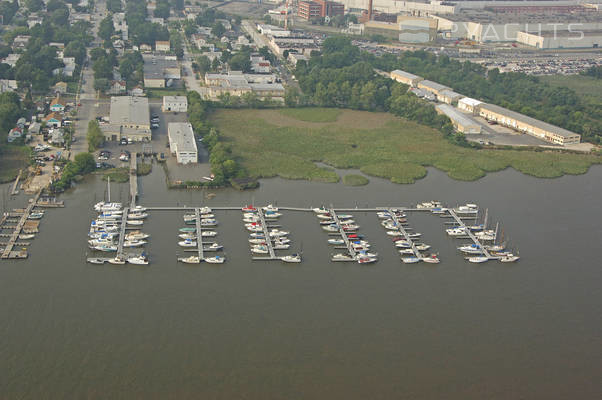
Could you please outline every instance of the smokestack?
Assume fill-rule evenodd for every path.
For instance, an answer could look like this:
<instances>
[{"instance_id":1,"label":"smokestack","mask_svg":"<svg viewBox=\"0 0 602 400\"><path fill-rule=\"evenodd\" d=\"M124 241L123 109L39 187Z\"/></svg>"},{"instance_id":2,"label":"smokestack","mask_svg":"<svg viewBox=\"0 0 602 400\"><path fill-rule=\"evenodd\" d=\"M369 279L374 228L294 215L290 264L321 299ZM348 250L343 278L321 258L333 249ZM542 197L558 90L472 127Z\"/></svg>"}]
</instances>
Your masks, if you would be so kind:
<instances>
[{"instance_id":1,"label":"smokestack","mask_svg":"<svg viewBox=\"0 0 602 400\"><path fill-rule=\"evenodd\" d=\"M369 21L372 20L372 14L373 4L373 0L369 0L368 11L368 19Z\"/></svg>"}]
</instances>

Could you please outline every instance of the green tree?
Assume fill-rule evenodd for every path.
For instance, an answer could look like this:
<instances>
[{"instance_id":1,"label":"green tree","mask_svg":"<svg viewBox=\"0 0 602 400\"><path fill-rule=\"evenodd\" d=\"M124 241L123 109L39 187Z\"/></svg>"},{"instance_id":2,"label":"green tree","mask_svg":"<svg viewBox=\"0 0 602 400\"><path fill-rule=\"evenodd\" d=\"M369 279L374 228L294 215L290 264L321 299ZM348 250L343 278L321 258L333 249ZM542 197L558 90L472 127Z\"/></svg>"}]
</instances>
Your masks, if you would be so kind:
<instances>
[{"instance_id":1,"label":"green tree","mask_svg":"<svg viewBox=\"0 0 602 400\"><path fill-rule=\"evenodd\" d=\"M212 26L211 33L218 38L221 38L225 32L226 31L225 27L220 23L222 22L215 22Z\"/></svg>"},{"instance_id":2,"label":"green tree","mask_svg":"<svg viewBox=\"0 0 602 400\"><path fill-rule=\"evenodd\" d=\"M106 16L100 23L98 31L98 35L101 39L106 40L110 40L111 37L114 33L114 28L112 18L111 16Z\"/></svg>"},{"instance_id":3,"label":"green tree","mask_svg":"<svg viewBox=\"0 0 602 400\"><path fill-rule=\"evenodd\" d=\"M97 121L95 120L90 120L88 126L87 138L88 144L89 152L93 152L104 144L105 138L101 130Z\"/></svg>"},{"instance_id":4,"label":"green tree","mask_svg":"<svg viewBox=\"0 0 602 400\"><path fill-rule=\"evenodd\" d=\"M91 153L79 153L74 158L74 162L80 174L85 174L94 171L96 167L96 163L94 157Z\"/></svg>"},{"instance_id":5,"label":"green tree","mask_svg":"<svg viewBox=\"0 0 602 400\"><path fill-rule=\"evenodd\" d=\"M44 4L45 3L41 0L25 0L25 5L30 12L35 12L39 11L43 8Z\"/></svg>"}]
</instances>

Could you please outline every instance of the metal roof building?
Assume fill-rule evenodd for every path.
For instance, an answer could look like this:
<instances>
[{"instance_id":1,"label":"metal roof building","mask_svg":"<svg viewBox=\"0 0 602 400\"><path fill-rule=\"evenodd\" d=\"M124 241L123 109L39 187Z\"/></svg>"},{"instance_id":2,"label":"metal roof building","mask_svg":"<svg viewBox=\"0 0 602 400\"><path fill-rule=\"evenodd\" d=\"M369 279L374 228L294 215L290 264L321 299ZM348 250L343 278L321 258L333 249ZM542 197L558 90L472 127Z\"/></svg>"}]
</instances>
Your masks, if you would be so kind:
<instances>
[{"instance_id":1,"label":"metal roof building","mask_svg":"<svg viewBox=\"0 0 602 400\"><path fill-rule=\"evenodd\" d=\"M443 91L447 90L451 90L452 89L448 87L440 84L436 82L428 80L423 80L417 83L418 88L426 90L438 95Z\"/></svg>"},{"instance_id":2,"label":"metal roof building","mask_svg":"<svg viewBox=\"0 0 602 400\"><path fill-rule=\"evenodd\" d=\"M449 117L452 123L457 130L462 133L471 134L477 134L481 132L481 125L467 116L460 112L450 105L446 104L440 104L436 106L437 112L441 113Z\"/></svg>"},{"instance_id":3,"label":"metal roof building","mask_svg":"<svg viewBox=\"0 0 602 400\"><path fill-rule=\"evenodd\" d=\"M551 124L536 119L505 108L492 104L484 103L479 106L479 115L484 118L512 128L518 131L529 134L552 143L562 145L579 143L581 136L578 134Z\"/></svg>"},{"instance_id":4,"label":"metal roof building","mask_svg":"<svg viewBox=\"0 0 602 400\"><path fill-rule=\"evenodd\" d=\"M168 124L168 135L170 147L172 154L176 155L177 162L183 164L194 163L198 163L198 151L192 127L190 123L185 122L173 122Z\"/></svg>"},{"instance_id":5,"label":"metal roof building","mask_svg":"<svg viewBox=\"0 0 602 400\"><path fill-rule=\"evenodd\" d=\"M150 116L148 100L146 97L124 96L111 97L110 114L110 124L118 125L131 128L148 129L150 128Z\"/></svg>"},{"instance_id":6,"label":"metal roof building","mask_svg":"<svg viewBox=\"0 0 602 400\"><path fill-rule=\"evenodd\" d=\"M422 77L400 70L393 70L390 74L391 79L398 81L398 82L412 86L416 86L418 82L422 81L423 79Z\"/></svg>"}]
</instances>

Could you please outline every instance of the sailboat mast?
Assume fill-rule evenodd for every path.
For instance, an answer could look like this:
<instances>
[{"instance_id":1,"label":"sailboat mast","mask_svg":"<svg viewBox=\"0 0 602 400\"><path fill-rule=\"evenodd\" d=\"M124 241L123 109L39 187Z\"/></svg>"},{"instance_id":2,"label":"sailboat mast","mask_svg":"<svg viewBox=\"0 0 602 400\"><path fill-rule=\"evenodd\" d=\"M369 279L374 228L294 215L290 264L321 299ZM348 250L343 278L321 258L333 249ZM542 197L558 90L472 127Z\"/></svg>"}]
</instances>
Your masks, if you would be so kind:
<instances>
[{"instance_id":1,"label":"sailboat mast","mask_svg":"<svg viewBox=\"0 0 602 400\"><path fill-rule=\"evenodd\" d=\"M110 176L107 177L108 181L108 198L107 202L110 203L111 201L110 183Z\"/></svg>"}]
</instances>

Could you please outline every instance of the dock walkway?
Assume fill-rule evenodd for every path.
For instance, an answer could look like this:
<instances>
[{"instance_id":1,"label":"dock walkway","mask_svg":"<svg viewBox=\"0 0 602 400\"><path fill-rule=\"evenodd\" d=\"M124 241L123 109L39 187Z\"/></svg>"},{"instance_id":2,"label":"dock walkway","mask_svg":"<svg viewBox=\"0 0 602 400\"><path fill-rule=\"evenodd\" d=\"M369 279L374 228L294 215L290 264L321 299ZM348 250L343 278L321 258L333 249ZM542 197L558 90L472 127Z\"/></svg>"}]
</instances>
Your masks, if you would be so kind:
<instances>
[{"instance_id":1,"label":"dock walkway","mask_svg":"<svg viewBox=\"0 0 602 400\"><path fill-rule=\"evenodd\" d=\"M134 209L136 205L136 202L138 194L137 170L137 152L132 152L130 159L130 175L129 179L130 183L130 208Z\"/></svg>"},{"instance_id":2,"label":"dock walkway","mask_svg":"<svg viewBox=\"0 0 602 400\"><path fill-rule=\"evenodd\" d=\"M125 238L125 234L127 225L127 221L129 210L129 208L124 208L122 216L118 246L117 251L117 255L121 257L125 256L123 249Z\"/></svg>"},{"instance_id":3,"label":"dock walkway","mask_svg":"<svg viewBox=\"0 0 602 400\"><path fill-rule=\"evenodd\" d=\"M349 261L355 261L357 254L357 253L351 244L351 243L347 235L347 234L343 228L334 208L330 208L329 212L336 224L339 230L339 233L341 236L349 253L353 258L354 259Z\"/></svg>"},{"instance_id":4,"label":"dock walkway","mask_svg":"<svg viewBox=\"0 0 602 400\"><path fill-rule=\"evenodd\" d=\"M199 262L204 260L204 253L202 235L201 217L200 208L195 208L195 222L196 226L197 246L198 252Z\"/></svg>"},{"instance_id":5,"label":"dock walkway","mask_svg":"<svg viewBox=\"0 0 602 400\"><path fill-rule=\"evenodd\" d=\"M472 232L470 229L457 214L451 207L448 211L450 215L454 218L458 225L464 229L468 236L474 243L476 245L481 249L485 257L491 260L499 259L499 257L492 256L486 248L480 241Z\"/></svg>"},{"instance_id":6,"label":"dock walkway","mask_svg":"<svg viewBox=\"0 0 602 400\"><path fill-rule=\"evenodd\" d=\"M19 193L18 186L22 173L23 172L21 168L16 178L13 186L11 190L11 195L16 195Z\"/></svg>"},{"instance_id":7,"label":"dock walkway","mask_svg":"<svg viewBox=\"0 0 602 400\"><path fill-rule=\"evenodd\" d=\"M388 211L395 225L404 237L406 241L410 243L412 251L417 258L421 259L424 257L417 248L413 240L409 235L406 229L403 225L399 220L395 214L395 210L389 207ZM406 210L402 208L401 211L403 212Z\"/></svg>"},{"instance_id":8,"label":"dock walkway","mask_svg":"<svg viewBox=\"0 0 602 400\"><path fill-rule=\"evenodd\" d=\"M260 219L260 221L264 235L267 248L268 248L270 259L277 259L271 238L268 229L262 209L258 207L257 209L257 213Z\"/></svg>"},{"instance_id":9,"label":"dock walkway","mask_svg":"<svg viewBox=\"0 0 602 400\"><path fill-rule=\"evenodd\" d=\"M27 221L29 216L32 211L36 206L39 198L41 195L42 191L40 188L36 193L23 213L14 229L14 230L2 253L1 258L6 259L12 258L11 255L13 253L13 249L16 244L20 234L23 228Z\"/></svg>"}]
</instances>

